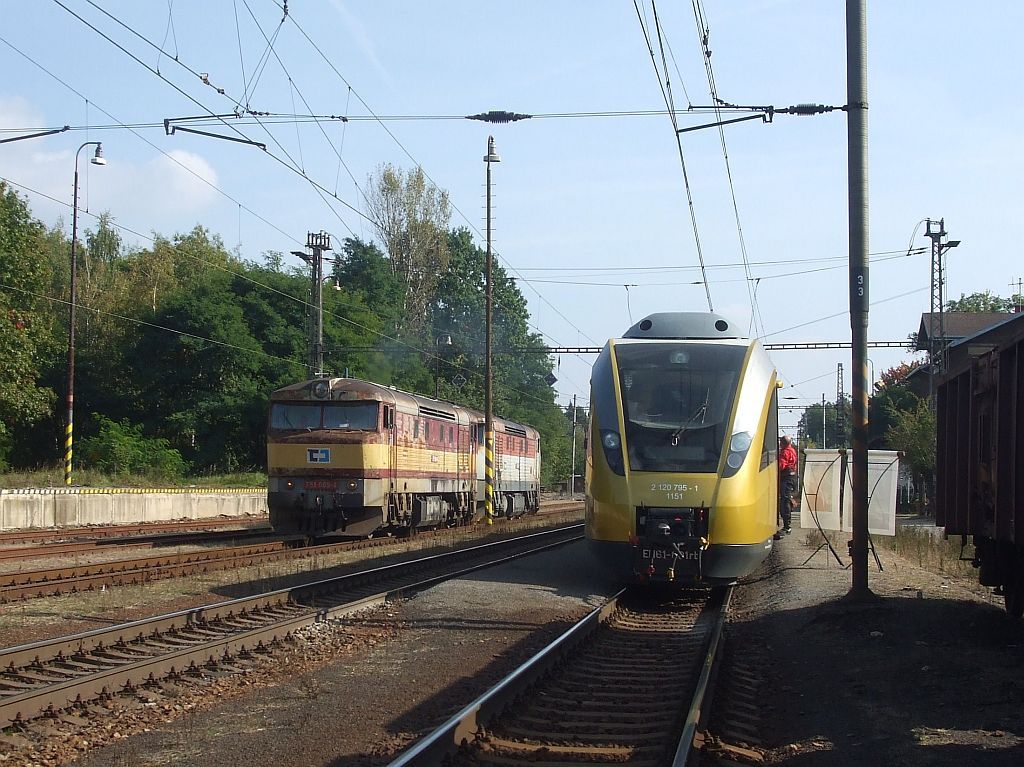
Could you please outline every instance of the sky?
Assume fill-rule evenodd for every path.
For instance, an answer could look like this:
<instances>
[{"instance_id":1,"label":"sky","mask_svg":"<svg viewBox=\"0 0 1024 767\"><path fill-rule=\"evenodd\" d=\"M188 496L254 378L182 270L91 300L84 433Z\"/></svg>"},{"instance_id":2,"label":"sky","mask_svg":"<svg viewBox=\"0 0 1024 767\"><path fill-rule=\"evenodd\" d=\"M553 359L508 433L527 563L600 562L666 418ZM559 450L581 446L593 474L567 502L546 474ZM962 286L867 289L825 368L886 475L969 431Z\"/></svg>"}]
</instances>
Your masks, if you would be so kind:
<instances>
[{"instance_id":1,"label":"sky","mask_svg":"<svg viewBox=\"0 0 1024 767\"><path fill-rule=\"evenodd\" d=\"M502 162L492 165L492 247L529 302L532 327L553 347L599 346L654 311L707 311L709 306L767 344L849 340L847 241L846 115L841 111L806 117L782 115L681 134L681 153L664 95L664 59L679 128L714 122L714 115L687 109L713 103L694 2L432 2L293 0L286 6L274 0L36 0L30 3L2 0L5 22L0 31L0 140L68 125L71 131L0 145L0 175L26 197L36 218L69 231L76 150L85 141L102 141L107 166L91 166L91 146L80 154L80 230L94 228L96 214L109 212L128 246L147 247L154 232L168 237L202 224L247 260L260 261L264 252L301 250L309 231L374 239L363 198L368 178L384 164L423 169L454 203L453 226L466 226L484 247L487 135L492 135ZM1021 140L1024 3L934 0L868 1L870 341L898 341L915 331L930 302L930 264L924 219L940 220L960 246L947 252L946 297L986 290L1009 297L1024 267L1002 240L1015 231L1024 200ZM834 0L701 0L717 98L740 105L846 104L845 3ZM850 349L773 352L791 406L836 399L838 364L850 393ZM559 403L587 403L592 355L558 355L555 387ZM184 126L265 145L164 130L167 118L233 114L239 108L278 115L319 115L323 119L212 119ZM915 356L901 349L871 348L870 376ZM494 109L535 116L499 126L459 118ZM795 433L796 410L781 415L782 429Z\"/></svg>"}]
</instances>

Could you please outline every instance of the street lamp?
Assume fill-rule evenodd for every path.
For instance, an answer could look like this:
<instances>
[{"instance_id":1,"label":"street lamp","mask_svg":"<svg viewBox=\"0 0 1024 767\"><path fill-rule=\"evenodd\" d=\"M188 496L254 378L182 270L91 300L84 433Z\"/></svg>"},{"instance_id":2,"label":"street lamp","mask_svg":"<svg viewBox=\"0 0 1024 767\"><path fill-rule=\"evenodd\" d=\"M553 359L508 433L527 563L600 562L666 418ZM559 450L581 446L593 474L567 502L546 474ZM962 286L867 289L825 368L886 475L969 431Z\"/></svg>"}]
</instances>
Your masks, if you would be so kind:
<instances>
[{"instance_id":1,"label":"street lamp","mask_svg":"<svg viewBox=\"0 0 1024 767\"><path fill-rule=\"evenodd\" d=\"M73 191L73 222L70 259L71 263L67 368L67 388L66 407L67 411L64 461L64 484L69 487L72 483L73 422L74 408L75 342L77 273L77 206L79 179L78 163L81 150L87 146L95 145L96 149L90 163L102 166L107 164L103 155L101 142L84 142L76 152Z\"/></svg>"},{"instance_id":2,"label":"street lamp","mask_svg":"<svg viewBox=\"0 0 1024 767\"><path fill-rule=\"evenodd\" d=\"M497 153L493 136L488 136L487 153L483 159L486 165L486 266L485 283L486 305L485 338L485 515L487 524L493 524L494 508L494 454L493 410L492 327L492 257L491 220L491 164L501 161Z\"/></svg>"},{"instance_id":3,"label":"street lamp","mask_svg":"<svg viewBox=\"0 0 1024 767\"><path fill-rule=\"evenodd\" d=\"M435 347L435 399L439 399L439 389L440 369L441 355L440 346L452 346L452 340L450 335L441 336L436 339Z\"/></svg>"}]
</instances>

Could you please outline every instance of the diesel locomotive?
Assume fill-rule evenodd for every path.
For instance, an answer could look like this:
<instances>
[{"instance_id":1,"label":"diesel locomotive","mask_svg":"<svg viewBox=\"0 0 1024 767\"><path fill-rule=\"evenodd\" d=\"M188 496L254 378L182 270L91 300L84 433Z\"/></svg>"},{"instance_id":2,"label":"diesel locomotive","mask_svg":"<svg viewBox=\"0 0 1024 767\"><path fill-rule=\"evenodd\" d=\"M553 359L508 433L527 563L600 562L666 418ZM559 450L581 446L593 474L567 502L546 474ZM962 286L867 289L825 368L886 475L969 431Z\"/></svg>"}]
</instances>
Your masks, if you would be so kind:
<instances>
[{"instance_id":1,"label":"diesel locomotive","mask_svg":"<svg viewBox=\"0 0 1024 767\"><path fill-rule=\"evenodd\" d=\"M592 552L628 583L727 584L754 570L771 551L777 526L778 372L758 342L742 336L725 317L710 313L657 313L639 321L621 337L607 341L591 373L591 412L586 451L586 536Z\"/></svg>"},{"instance_id":2,"label":"diesel locomotive","mask_svg":"<svg viewBox=\"0 0 1024 767\"><path fill-rule=\"evenodd\" d=\"M408 532L418 528L466 525L482 517L485 511L484 413L467 408L355 378L320 378L284 387L272 393L267 424L268 474L268 503L271 525L277 532L302 534L312 537L327 535L368 536L379 530ZM494 417L494 516L514 517L539 510L540 456L539 433L532 427Z\"/></svg>"}]
</instances>

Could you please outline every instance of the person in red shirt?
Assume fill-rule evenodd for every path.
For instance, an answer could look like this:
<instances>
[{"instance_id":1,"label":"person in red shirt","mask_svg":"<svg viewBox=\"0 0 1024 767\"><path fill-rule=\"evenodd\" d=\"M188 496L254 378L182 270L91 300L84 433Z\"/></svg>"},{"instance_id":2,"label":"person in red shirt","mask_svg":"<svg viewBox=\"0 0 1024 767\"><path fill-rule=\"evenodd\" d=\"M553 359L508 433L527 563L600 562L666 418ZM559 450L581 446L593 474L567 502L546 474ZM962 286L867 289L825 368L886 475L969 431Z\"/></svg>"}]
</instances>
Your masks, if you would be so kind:
<instances>
[{"instance_id":1,"label":"person in red shirt","mask_svg":"<svg viewBox=\"0 0 1024 767\"><path fill-rule=\"evenodd\" d=\"M797 473L797 454L789 436L783 435L780 439L778 459L779 479L779 514L782 520L784 534L788 534L791 529L791 514L798 504L796 499L798 490Z\"/></svg>"}]
</instances>

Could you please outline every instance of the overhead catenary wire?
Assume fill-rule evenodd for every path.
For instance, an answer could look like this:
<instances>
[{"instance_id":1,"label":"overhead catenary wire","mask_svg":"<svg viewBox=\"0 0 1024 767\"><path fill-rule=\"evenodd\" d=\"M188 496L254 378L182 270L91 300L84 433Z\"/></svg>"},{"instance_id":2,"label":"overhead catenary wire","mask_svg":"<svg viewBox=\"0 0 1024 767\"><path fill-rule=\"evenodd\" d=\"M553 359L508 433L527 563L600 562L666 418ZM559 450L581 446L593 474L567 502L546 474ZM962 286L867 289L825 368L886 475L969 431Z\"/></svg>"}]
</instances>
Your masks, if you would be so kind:
<instances>
[{"instance_id":1,"label":"overhead catenary wire","mask_svg":"<svg viewBox=\"0 0 1024 767\"><path fill-rule=\"evenodd\" d=\"M366 115L352 114L347 110L342 114L288 113L261 110L257 118L243 112L217 117L192 117L191 124L202 126L218 126L223 124L222 119L230 119L237 125L310 123L320 121L327 121L347 123L365 122L442 121L465 121L466 115ZM535 114L531 115L531 119L612 118L629 117L662 118L670 115L666 109L652 110L637 110L593 111ZM110 130L128 127L163 130L165 123L162 119L122 125L114 124L91 126L93 130ZM693 115L709 112L750 111L725 106L712 110L700 106L676 111L676 116ZM32 127L0 127L0 133L11 132L17 133L29 131L53 129L52 128ZM70 125L68 130L85 130L86 126Z\"/></svg>"},{"instance_id":2,"label":"overhead catenary wire","mask_svg":"<svg viewBox=\"0 0 1024 767\"><path fill-rule=\"evenodd\" d=\"M675 116L675 110L666 65L665 69L664 82L660 72L652 43L641 12L636 0L634 0L634 5L647 47L672 124L679 159L682 171L688 207L698 260L703 270L705 263L696 217L691 187L680 135L678 131L678 122ZM709 311L714 311L710 289L705 277L704 286ZM655 13L655 27L660 39L660 27ZM662 47L662 58L664 63L664 51Z\"/></svg>"},{"instance_id":3,"label":"overhead catenary wire","mask_svg":"<svg viewBox=\"0 0 1024 767\"><path fill-rule=\"evenodd\" d=\"M200 182L236 205L287 239L299 245L304 245L304 240L295 237L227 192L200 175L176 158L140 134L133 126L118 121L116 117L104 108L93 102L89 102L120 127L125 128L144 143ZM88 101L86 96L0 35L0 42L14 51L78 97Z\"/></svg>"},{"instance_id":4,"label":"overhead catenary wire","mask_svg":"<svg viewBox=\"0 0 1024 767\"><path fill-rule=\"evenodd\" d=\"M731 168L720 107L722 101L719 97L711 60L711 51L709 47L710 29L706 18L701 0L692 0L694 15L712 103L715 107L720 142L731 198L735 224L738 236L738 240L746 278L746 285L751 306L751 324L756 328L761 325L756 337L763 337L765 330L756 293L756 285L750 268L748 255Z\"/></svg>"},{"instance_id":5,"label":"overhead catenary wire","mask_svg":"<svg viewBox=\"0 0 1024 767\"><path fill-rule=\"evenodd\" d=\"M723 284L741 282L752 282L780 278L785 278L846 268L844 263L831 266L826 266L810 269L767 275L755 278L729 279L719 279L711 280L715 284ZM619 282L593 282L574 279L561 279L557 277L531 278L530 282L554 284L609 287L616 288L624 286ZM692 285L700 285L700 280L681 282L666 282L630 283L629 287L662 287ZM895 255L873 259L874 263L902 260L907 256L901 251L899 255ZM733 265L728 268L737 268L741 265ZM585 277L590 275L575 275L579 277ZM923 254L925 249L920 249Z\"/></svg>"},{"instance_id":6,"label":"overhead catenary wire","mask_svg":"<svg viewBox=\"0 0 1024 767\"><path fill-rule=\"evenodd\" d=\"M305 179L324 202L326 206L349 232L354 233L348 224L334 207L328 204L324 196L327 195L360 216L367 217L362 211L341 198L336 196L296 166L295 161L272 133L264 127L266 133L288 159L288 162L265 148L264 153L286 168ZM63 0L52 0L66 11L145 69L157 77L213 117L217 117L216 113L182 88L159 72L101 30L64 4ZM151 46L159 47L127 25L98 6L91 0L87 1L114 21ZM239 136L245 143L258 144L224 119L220 119L221 123ZM174 62L189 71L207 85L211 84L208 78L188 67L177 58ZM240 108L244 108L241 103L227 95L223 88L215 88L218 92L227 97Z\"/></svg>"},{"instance_id":7,"label":"overhead catenary wire","mask_svg":"<svg viewBox=\"0 0 1024 767\"><path fill-rule=\"evenodd\" d=\"M360 211L328 190L305 173L299 168L295 167L295 161L287 151L266 128L260 122L259 117L250 111L250 115L266 132L293 164L285 162L268 150L267 154L307 180L321 198L325 193L352 210L362 217L372 222L370 218ZM65 6L60 0L53 0L59 5L132 58L141 65L156 75L206 111L225 125L231 127L225 118L219 117L193 97L176 85L144 63L136 56ZM293 16L289 14L283 6L277 5L285 12L282 18L282 24L286 19L291 20L335 72L347 85L351 86L309 37L294 20ZM112 16L90 0L86 0L93 6L151 46L157 47L154 43L143 36L129 26ZM540 292L533 288L537 295L571 326L583 335L587 335L572 322ZM179 60L177 63L209 85L209 81L199 73L193 70ZM218 88L218 92L230 99L240 109L246 108L239 100L233 99L222 89ZM384 128L408 156L416 162L412 156L390 130ZM328 206L349 232L354 234L349 226L332 207ZM470 221L457 207L453 206L465 220ZM236 129L234 129L236 133L251 142L246 136ZM436 186L438 186L428 174L427 178ZM356 94L362 103L369 109L368 105ZM472 227L479 234L479 230L470 222ZM514 267L506 263L514 272Z\"/></svg>"}]
</instances>

